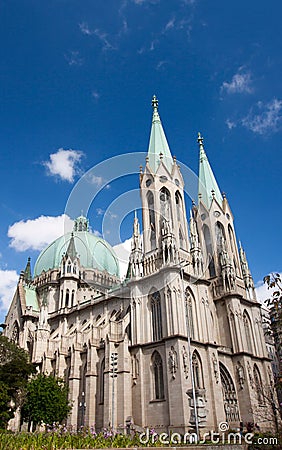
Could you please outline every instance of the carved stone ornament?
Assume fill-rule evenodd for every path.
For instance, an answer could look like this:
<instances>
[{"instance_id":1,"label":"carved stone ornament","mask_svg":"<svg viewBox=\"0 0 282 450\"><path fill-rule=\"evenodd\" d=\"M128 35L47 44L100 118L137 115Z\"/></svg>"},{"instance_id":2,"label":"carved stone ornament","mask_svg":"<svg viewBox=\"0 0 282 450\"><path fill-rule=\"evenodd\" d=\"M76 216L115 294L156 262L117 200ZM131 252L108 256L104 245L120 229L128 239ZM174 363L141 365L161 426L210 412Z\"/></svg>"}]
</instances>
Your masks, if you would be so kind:
<instances>
[{"instance_id":1,"label":"carved stone ornament","mask_svg":"<svg viewBox=\"0 0 282 450\"><path fill-rule=\"evenodd\" d=\"M172 378L175 379L177 368L178 368L177 353L174 348L175 347L171 346L171 350L169 352L168 362L170 371L172 375Z\"/></svg>"},{"instance_id":2,"label":"carved stone ornament","mask_svg":"<svg viewBox=\"0 0 282 450\"><path fill-rule=\"evenodd\" d=\"M239 360L236 367L236 369L238 382L240 386L241 389L245 388L244 387L245 377L244 373L244 369Z\"/></svg>"},{"instance_id":3,"label":"carved stone ornament","mask_svg":"<svg viewBox=\"0 0 282 450\"><path fill-rule=\"evenodd\" d=\"M184 373L186 378L188 378L189 370L189 359L188 354L185 348L185 346L183 346L182 354L183 366Z\"/></svg>"},{"instance_id":4,"label":"carved stone ornament","mask_svg":"<svg viewBox=\"0 0 282 450\"><path fill-rule=\"evenodd\" d=\"M247 368L249 379L250 385L253 389L254 387L254 380L253 378L251 366L249 360L247 363Z\"/></svg>"},{"instance_id":5,"label":"carved stone ornament","mask_svg":"<svg viewBox=\"0 0 282 450\"><path fill-rule=\"evenodd\" d=\"M217 384L219 381L219 369L217 360L215 355L213 352L212 358L212 362L214 374L216 381Z\"/></svg>"}]
</instances>

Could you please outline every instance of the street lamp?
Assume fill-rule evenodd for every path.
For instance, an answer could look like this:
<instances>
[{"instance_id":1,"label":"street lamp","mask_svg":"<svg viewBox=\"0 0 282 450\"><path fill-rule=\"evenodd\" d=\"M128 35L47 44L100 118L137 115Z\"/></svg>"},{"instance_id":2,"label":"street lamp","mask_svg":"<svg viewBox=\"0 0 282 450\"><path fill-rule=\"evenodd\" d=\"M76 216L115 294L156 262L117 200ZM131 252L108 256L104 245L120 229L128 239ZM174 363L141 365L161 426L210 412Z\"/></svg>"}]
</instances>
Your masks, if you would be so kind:
<instances>
[{"instance_id":1,"label":"street lamp","mask_svg":"<svg viewBox=\"0 0 282 450\"><path fill-rule=\"evenodd\" d=\"M116 352L112 352L114 353L111 353L111 371L110 376L112 379L112 428L114 431L114 417L115 399L115 379L117 376L117 369L118 359L118 355Z\"/></svg>"},{"instance_id":2,"label":"street lamp","mask_svg":"<svg viewBox=\"0 0 282 450\"><path fill-rule=\"evenodd\" d=\"M184 298L185 312L186 324L187 334L188 354L190 369L191 376L192 392L194 411L195 421L195 425L197 440L198 443L199 439L199 424L198 417L196 393L193 366L192 356L191 349L191 339L189 323L189 318L188 305L186 301L185 300L185 293L184 284L183 271L184 267L188 266L191 262L186 262L185 264L181 264L186 261L181 261L180 264L180 273L182 285L182 289Z\"/></svg>"}]
</instances>

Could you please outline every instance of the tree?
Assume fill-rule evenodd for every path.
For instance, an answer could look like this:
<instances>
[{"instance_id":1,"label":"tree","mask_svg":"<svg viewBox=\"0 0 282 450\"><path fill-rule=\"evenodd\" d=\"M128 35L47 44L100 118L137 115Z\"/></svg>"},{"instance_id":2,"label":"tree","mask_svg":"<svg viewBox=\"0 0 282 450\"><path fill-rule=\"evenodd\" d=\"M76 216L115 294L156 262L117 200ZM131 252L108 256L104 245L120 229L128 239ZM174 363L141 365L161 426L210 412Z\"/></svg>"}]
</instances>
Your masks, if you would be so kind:
<instances>
[{"instance_id":1,"label":"tree","mask_svg":"<svg viewBox=\"0 0 282 450\"><path fill-rule=\"evenodd\" d=\"M273 289L271 296L266 302L267 305L270 309L271 324L271 328L276 349L279 359L279 373L276 377L274 386L269 389L268 399L270 399L270 404L272 408L273 414L275 418L276 429L278 430L278 411L281 415L282 387L282 372L281 367L282 345L282 286L281 275L278 273L271 273L263 278L264 283L268 285L268 289ZM277 407L275 389L277 394L280 408Z\"/></svg>"},{"instance_id":2,"label":"tree","mask_svg":"<svg viewBox=\"0 0 282 450\"><path fill-rule=\"evenodd\" d=\"M13 342L3 335L0 335L0 428L5 428L10 418L13 417L15 410L22 405L25 392L25 388L29 377L35 370L34 366L29 361L29 357L27 352L19 347Z\"/></svg>"},{"instance_id":3,"label":"tree","mask_svg":"<svg viewBox=\"0 0 282 450\"><path fill-rule=\"evenodd\" d=\"M22 418L30 424L32 421L34 426L41 423L50 424L56 422L60 422L66 418L72 407L68 399L68 388L63 380L52 375L39 374L28 382L26 399L22 409Z\"/></svg>"},{"instance_id":4,"label":"tree","mask_svg":"<svg viewBox=\"0 0 282 450\"><path fill-rule=\"evenodd\" d=\"M273 307L277 310L281 309L282 307L282 284L281 277L279 273L271 273L263 278L264 283L268 285L268 288L275 289L272 293L272 294L271 298L267 300L267 302L268 306Z\"/></svg>"},{"instance_id":5,"label":"tree","mask_svg":"<svg viewBox=\"0 0 282 450\"><path fill-rule=\"evenodd\" d=\"M10 403L11 399L8 393L8 389L6 385L2 382L0 382L0 430L6 428L8 422L13 416L13 411L11 410Z\"/></svg>"}]
</instances>

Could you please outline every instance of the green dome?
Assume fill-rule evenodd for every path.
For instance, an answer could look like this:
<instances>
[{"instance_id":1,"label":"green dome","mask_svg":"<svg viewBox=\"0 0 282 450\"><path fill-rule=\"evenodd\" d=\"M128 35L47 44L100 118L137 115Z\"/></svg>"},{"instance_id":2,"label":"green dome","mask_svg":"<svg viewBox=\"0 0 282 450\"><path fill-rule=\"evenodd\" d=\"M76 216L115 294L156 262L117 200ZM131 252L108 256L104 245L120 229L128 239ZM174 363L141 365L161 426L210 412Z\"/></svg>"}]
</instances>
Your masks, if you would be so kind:
<instances>
[{"instance_id":1,"label":"green dome","mask_svg":"<svg viewBox=\"0 0 282 450\"><path fill-rule=\"evenodd\" d=\"M34 276L40 275L44 269L44 271L60 267L61 261L68 248L72 235L74 240L75 249L80 260L80 263L83 268L93 268L101 271L106 270L109 274L119 276L119 263L112 247L104 240L87 231L75 231L72 233L68 233L58 238L44 250L40 254L36 262L34 270Z\"/></svg>"}]
</instances>

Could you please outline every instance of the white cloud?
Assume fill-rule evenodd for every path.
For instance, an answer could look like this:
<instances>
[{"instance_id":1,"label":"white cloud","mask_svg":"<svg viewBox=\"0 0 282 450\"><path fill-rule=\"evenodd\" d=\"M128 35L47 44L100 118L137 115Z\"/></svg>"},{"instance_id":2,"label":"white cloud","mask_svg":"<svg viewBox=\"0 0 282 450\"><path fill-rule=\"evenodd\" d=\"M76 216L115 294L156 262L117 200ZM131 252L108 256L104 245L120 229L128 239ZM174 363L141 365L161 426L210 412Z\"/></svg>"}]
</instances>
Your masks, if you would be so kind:
<instances>
[{"instance_id":1,"label":"white cloud","mask_svg":"<svg viewBox=\"0 0 282 450\"><path fill-rule=\"evenodd\" d=\"M98 187L104 186L103 187L103 188L108 189L110 189L110 184L106 184L107 182L107 181L104 177L90 173L86 175L87 177L88 182L97 186Z\"/></svg>"},{"instance_id":2,"label":"white cloud","mask_svg":"<svg viewBox=\"0 0 282 450\"><path fill-rule=\"evenodd\" d=\"M50 160L43 163L46 168L48 169L49 175L56 176L60 177L63 181L73 182L75 177L79 172L78 168L78 164L84 154L80 151L70 149L65 151L62 147L56 153L50 154Z\"/></svg>"},{"instance_id":3,"label":"white cloud","mask_svg":"<svg viewBox=\"0 0 282 450\"><path fill-rule=\"evenodd\" d=\"M83 22L79 24L79 27L82 33L86 35L92 35L93 33L90 29L87 23L85 22Z\"/></svg>"},{"instance_id":4,"label":"white cloud","mask_svg":"<svg viewBox=\"0 0 282 450\"><path fill-rule=\"evenodd\" d=\"M104 51L109 50L115 50L117 49L114 45L109 42L107 33L104 32L99 29L95 29L92 34L96 35L98 39L102 42L103 46L102 48Z\"/></svg>"},{"instance_id":5,"label":"white cloud","mask_svg":"<svg viewBox=\"0 0 282 450\"><path fill-rule=\"evenodd\" d=\"M157 70L159 70L163 67L168 64L168 61L162 60L164 61L159 61L156 67Z\"/></svg>"},{"instance_id":6,"label":"white cloud","mask_svg":"<svg viewBox=\"0 0 282 450\"><path fill-rule=\"evenodd\" d=\"M170 19L168 23L166 25L164 31L165 32L169 30L174 28L175 24L175 18L171 18L173 19Z\"/></svg>"},{"instance_id":7,"label":"white cloud","mask_svg":"<svg viewBox=\"0 0 282 450\"><path fill-rule=\"evenodd\" d=\"M220 90L225 91L230 94L239 93L252 93L253 91L252 87L251 86L251 75L249 72L243 73L239 72L233 76L231 82L223 82L223 83Z\"/></svg>"},{"instance_id":8,"label":"white cloud","mask_svg":"<svg viewBox=\"0 0 282 450\"><path fill-rule=\"evenodd\" d=\"M121 243L114 246L113 248L119 260L120 272L121 279L123 279L126 275L128 267L129 257L131 250L131 238L130 238Z\"/></svg>"},{"instance_id":9,"label":"white cloud","mask_svg":"<svg viewBox=\"0 0 282 450\"><path fill-rule=\"evenodd\" d=\"M15 290L19 277L19 276L15 270L0 270L0 311L6 311L8 308L10 304L14 294Z\"/></svg>"},{"instance_id":10,"label":"white cloud","mask_svg":"<svg viewBox=\"0 0 282 450\"><path fill-rule=\"evenodd\" d=\"M82 65L84 61L83 58L80 57L80 53L77 51L69 51L66 55L65 53L65 58L70 66L80 66Z\"/></svg>"},{"instance_id":11,"label":"white cloud","mask_svg":"<svg viewBox=\"0 0 282 450\"><path fill-rule=\"evenodd\" d=\"M98 187L102 186L105 182L104 178L101 176L94 175L90 175L89 177L89 181L93 184L98 186Z\"/></svg>"},{"instance_id":12,"label":"white cloud","mask_svg":"<svg viewBox=\"0 0 282 450\"><path fill-rule=\"evenodd\" d=\"M225 122L229 130L230 130L236 127L236 122L232 121L229 119L227 119L226 122Z\"/></svg>"},{"instance_id":13,"label":"white cloud","mask_svg":"<svg viewBox=\"0 0 282 450\"><path fill-rule=\"evenodd\" d=\"M275 98L265 105L263 102L258 102L257 107L260 112L256 114L252 108L246 117L242 119L242 125L249 129L255 133L263 135L268 133L277 131L280 127L282 118L282 101Z\"/></svg>"},{"instance_id":14,"label":"white cloud","mask_svg":"<svg viewBox=\"0 0 282 450\"><path fill-rule=\"evenodd\" d=\"M67 232L72 230L73 226L73 222L67 215L63 214L60 216L41 216L35 219L17 222L10 226L8 230L8 235L11 239L10 246L17 251L23 252L29 249L32 250L41 250L57 238Z\"/></svg>"},{"instance_id":15,"label":"white cloud","mask_svg":"<svg viewBox=\"0 0 282 450\"><path fill-rule=\"evenodd\" d=\"M94 89L91 93L91 96L96 100L98 100L100 98L100 94L96 91Z\"/></svg>"}]
</instances>

